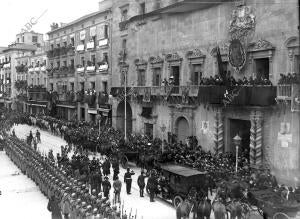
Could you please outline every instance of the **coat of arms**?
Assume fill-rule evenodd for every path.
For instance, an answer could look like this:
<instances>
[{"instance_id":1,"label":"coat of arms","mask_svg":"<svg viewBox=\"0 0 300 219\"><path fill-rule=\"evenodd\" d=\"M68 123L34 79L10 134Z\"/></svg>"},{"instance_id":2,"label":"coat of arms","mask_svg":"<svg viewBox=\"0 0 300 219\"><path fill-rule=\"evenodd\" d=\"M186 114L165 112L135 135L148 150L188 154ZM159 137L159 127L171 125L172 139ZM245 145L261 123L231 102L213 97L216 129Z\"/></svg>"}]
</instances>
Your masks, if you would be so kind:
<instances>
[{"instance_id":1,"label":"coat of arms","mask_svg":"<svg viewBox=\"0 0 300 219\"><path fill-rule=\"evenodd\" d=\"M232 38L236 39L237 38L239 39L246 36L249 32L254 30L256 21L255 20L255 15L254 15L251 7L249 6L240 6L233 10L232 17L230 24L229 31L232 36Z\"/></svg>"}]
</instances>

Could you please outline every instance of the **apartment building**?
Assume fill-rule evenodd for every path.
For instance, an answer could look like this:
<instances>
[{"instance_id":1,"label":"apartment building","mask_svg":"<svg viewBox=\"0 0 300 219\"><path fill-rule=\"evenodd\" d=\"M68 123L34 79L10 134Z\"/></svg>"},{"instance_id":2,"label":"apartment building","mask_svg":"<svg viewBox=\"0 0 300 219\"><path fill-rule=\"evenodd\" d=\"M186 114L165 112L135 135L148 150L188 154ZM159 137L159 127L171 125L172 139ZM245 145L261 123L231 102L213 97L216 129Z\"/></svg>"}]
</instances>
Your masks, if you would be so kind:
<instances>
[{"instance_id":1,"label":"apartment building","mask_svg":"<svg viewBox=\"0 0 300 219\"><path fill-rule=\"evenodd\" d=\"M48 65L47 69L49 78L48 89L53 97L52 99L55 103L53 113L64 119L70 120L75 119L86 121L96 122L101 118L102 123L108 123L110 115L110 106L108 102L108 98L111 69L110 65L111 31L111 6L110 1L103 1L99 3L99 11L84 16L67 24L60 26L54 24L50 32L48 32L49 40L47 49Z\"/></svg>"}]
</instances>

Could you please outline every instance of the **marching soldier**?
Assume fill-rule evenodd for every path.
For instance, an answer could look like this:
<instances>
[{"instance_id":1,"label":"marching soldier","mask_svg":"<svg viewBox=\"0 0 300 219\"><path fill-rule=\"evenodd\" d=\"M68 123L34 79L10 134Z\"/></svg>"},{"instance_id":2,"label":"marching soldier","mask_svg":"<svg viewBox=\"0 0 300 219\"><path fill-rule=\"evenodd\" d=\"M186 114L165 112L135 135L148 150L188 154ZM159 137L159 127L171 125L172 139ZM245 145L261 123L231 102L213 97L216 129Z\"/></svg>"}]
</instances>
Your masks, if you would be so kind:
<instances>
[{"instance_id":1,"label":"marching soldier","mask_svg":"<svg viewBox=\"0 0 300 219\"><path fill-rule=\"evenodd\" d=\"M109 198L109 193L111 188L111 184L108 180L108 178L106 175L104 182L102 183L103 189L104 197Z\"/></svg>"},{"instance_id":2,"label":"marching soldier","mask_svg":"<svg viewBox=\"0 0 300 219\"><path fill-rule=\"evenodd\" d=\"M141 174L138 178L137 183L139 187L140 191L140 197L144 197L145 180L146 176L144 175L144 171L142 169Z\"/></svg>"},{"instance_id":3,"label":"marching soldier","mask_svg":"<svg viewBox=\"0 0 300 219\"><path fill-rule=\"evenodd\" d=\"M114 182L113 183L114 192L115 196L114 199L114 203L118 203L116 202L120 203L121 202L120 200L120 196L122 185L122 183L119 179L117 175L116 178Z\"/></svg>"}]
</instances>

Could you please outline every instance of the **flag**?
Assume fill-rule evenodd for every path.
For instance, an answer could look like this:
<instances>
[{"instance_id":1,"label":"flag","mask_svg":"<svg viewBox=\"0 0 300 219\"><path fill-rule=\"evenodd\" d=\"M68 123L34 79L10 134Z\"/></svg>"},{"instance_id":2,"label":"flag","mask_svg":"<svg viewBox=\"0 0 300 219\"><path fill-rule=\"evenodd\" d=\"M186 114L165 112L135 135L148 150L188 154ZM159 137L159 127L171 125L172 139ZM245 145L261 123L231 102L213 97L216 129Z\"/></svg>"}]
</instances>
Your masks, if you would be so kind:
<instances>
[{"instance_id":1,"label":"flag","mask_svg":"<svg viewBox=\"0 0 300 219\"><path fill-rule=\"evenodd\" d=\"M226 86L227 84L227 77L225 72L223 68L223 65L221 55L219 46L216 47L216 52L218 67L219 74L225 84Z\"/></svg>"}]
</instances>

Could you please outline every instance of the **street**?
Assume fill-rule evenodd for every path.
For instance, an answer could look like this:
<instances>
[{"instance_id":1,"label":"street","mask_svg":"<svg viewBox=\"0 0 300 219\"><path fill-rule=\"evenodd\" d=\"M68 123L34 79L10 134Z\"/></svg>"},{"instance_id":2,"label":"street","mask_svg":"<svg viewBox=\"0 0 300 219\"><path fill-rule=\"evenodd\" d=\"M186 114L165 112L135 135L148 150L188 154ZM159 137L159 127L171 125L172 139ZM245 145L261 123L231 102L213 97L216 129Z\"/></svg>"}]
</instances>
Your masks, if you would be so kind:
<instances>
[{"instance_id":1,"label":"street","mask_svg":"<svg viewBox=\"0 0 300 219\"><path fill-rule=\"evenodd\" d=\"M139 198L139 192L137 183L137 178L140 173L140 169L135 167L131 167L136 174L132 176L133 180L131 195L126 195L126 188L124 182L122 186L121 197L122 203L124 203L124 211L126 210L128 216L131 210L133 216L137 211L137 218L150 219L175 219L175 210L172 205L164 201L156 199L155 203L151 203L148 194L143 198ZM38 150L43 153L47 153L51 148L55 157L56 153L60 153L60 146L68 144L64 140L57 136L54 136L48 132L39 129L41 133L41 144L38 144ZM36 131L38 129L27 125L18 125L14 127L16 135L21 139L26 139L26 137L32 129L33 135ZM120 171L119 177L122 182L124 177L125 170L121 166ZM42 206L35 206L37 208L47 211L46 203ZM44 200L45 198L40 192L36 191ZM113 189L111 189L110 197L113 197ZM110 182L112 183L112 173L110 178ZM90 159L94 156L90 155ZM39 188L33 187L37 190ZM68 155L71 156L72 152ZM15 168L17 167L11 165ZM111 173L113 172L111 168ZM99 157L99 155L95 157ZM4 206L6 205L4 202Z\"/></svg>"}]
</instances>

